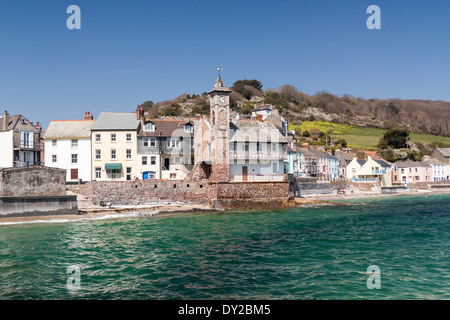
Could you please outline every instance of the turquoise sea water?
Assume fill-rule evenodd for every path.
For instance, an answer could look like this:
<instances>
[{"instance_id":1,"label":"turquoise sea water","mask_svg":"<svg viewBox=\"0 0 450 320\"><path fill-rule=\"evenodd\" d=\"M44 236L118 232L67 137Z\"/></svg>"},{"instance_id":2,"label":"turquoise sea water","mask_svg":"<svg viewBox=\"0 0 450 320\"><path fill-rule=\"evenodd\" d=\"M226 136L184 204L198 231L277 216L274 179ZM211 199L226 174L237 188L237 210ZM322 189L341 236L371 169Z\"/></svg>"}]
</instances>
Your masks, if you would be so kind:
<instances>
[{"instance_id":1,"label":"turquoise sea water","mask_svg":"<svg viewBox=\"0 0 450 320\"><path fill-rule=\"evenodd\" d=\"M183 214L46 224L0 225L0 299L450 299L450 195L432 195L430 196L379 198L352 201L353 206L327 206L271 211ZM81 269L79 291L69 291L67 285L67 267L77 264ZM377 265L381 271L381 289L367 289L367 267Z\"/></svg>"}]
</instances>

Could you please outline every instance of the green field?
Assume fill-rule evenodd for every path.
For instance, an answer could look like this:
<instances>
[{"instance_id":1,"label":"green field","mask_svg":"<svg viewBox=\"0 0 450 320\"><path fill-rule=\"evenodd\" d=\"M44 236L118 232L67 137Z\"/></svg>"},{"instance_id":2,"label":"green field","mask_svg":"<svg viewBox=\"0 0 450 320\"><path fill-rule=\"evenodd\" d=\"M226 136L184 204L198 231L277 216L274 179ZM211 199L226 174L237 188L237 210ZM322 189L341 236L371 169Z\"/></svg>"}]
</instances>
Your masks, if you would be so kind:
<instances>
[{"instance_id":1,"label":"green field","mask_svg":"<svg viewBox=\"0 0 450 320\"><path fill-rule=\"evenodd\" d=\"M318 129L324 132L330 129L332 138L341 138L345 139L350 147L357 147L366 149L375 148L383 134L387 130L366 127L362 127L319 121L305 121L300 125L289 124L289 130L297 130L301 132L305 130ZM450 138L448 137L437 136L425 134L420 134L410 133L410 140L414 142L420 142L425 144L429 144L433 141L437 141L450 144Z\"/></svg>"}]
</instances>

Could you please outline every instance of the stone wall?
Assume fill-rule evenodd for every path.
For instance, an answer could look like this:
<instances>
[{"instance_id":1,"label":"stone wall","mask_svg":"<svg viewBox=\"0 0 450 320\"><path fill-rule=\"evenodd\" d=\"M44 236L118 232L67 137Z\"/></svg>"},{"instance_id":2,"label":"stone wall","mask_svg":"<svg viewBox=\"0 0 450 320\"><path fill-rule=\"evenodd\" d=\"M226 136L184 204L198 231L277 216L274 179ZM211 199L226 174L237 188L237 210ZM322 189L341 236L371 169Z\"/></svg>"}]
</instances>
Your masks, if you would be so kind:
<instances>
[{"instance_id":1,"label":"stone wall","mask_svg":"<svg viewBox=\"0 0 450 320\"><path fill-rule=\"evenodd\" d=\"M102 200L105 202L110 201L112 205L141 205L158 202L178 202L201 203L207 203L208 199L208 184L199 182L162 181L148 180L142 180L138 181L123 181L119 182L107 181L91 181L80 187L81 194L90 198L94 204L99 204Z\"/></svg>"},{"instance_id":2,"label":"stone wall","mask_svg":"<svg viewBox=\"0 0 450 320\"><path fill-rule=\"evenodd\" d=\"M65 185L66 179L66 170L54 168L42 167L32 167L28 168L9 168L0 170L0 196L20 197L47 196L62 196L66 195L66 189Z\"/></svg>"},{"instance_id":3,"label":"stone wall","mask_svg":"<svg viewBox=\"0 0 450 320\"><path fill-rule=\"evenodd\" d=\"M0 197L0 218L7 217L39 216L50 215L57 215L78 214L77 196L39 196L37 197Z\"/></svg>"},{"instance_id":4,"label":"stone wall","mask_svg":"<svg viewBox=\"0 0 450 320\"><path fill-rule=\"evenodd\" d=\"M333 193L333 189L331 183L329 182L320 182L318 183L316 179L296 177L297 178L295 178L298 190L297 192L297 196L318 195L329 195Z\"/></svg>"}]
</instances>

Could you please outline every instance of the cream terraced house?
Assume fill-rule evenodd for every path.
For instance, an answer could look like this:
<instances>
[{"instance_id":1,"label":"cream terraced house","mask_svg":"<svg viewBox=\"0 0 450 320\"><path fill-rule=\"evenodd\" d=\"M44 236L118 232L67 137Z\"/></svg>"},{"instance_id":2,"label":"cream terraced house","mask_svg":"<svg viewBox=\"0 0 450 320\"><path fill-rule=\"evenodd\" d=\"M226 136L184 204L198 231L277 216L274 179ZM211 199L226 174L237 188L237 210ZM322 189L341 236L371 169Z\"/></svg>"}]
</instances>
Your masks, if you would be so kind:
<instances>
[{"instance_id":1,"label":"cream terraced house","mask_svg":"<svg viewBox=\"0 0 450 320\"><path fill-rule=\"evenodd\" d=\"M71 182L77 182L78 180L87 181L91 181L91 129L95 121L90 113L86 111L84 120L53 120L45 132L44 137L44 162L47 167L66 169L66 181Z\"/></svg>"},{"instance_id":2,"label":"cream terraced house","mask_svg":"<svg viewBox=\"0 0 450 320\"><path fill-rule=\"evenodd\" d=\"M379 182L382 187L388 187L392 186L392 181L391 176L392 166L384 160L380 159L373 159L370 155L367 160L360 160L355 157L353 159L347 166L346 170L347 172L347 177L348 181L357 182L365 182L372 183Z\"/></svg>"},{"instance_id":3,"label":"cream terraced house","mask_svg":"<svg viewBox=\"0 0 450 320\"><path fill-rule=\"evenodd\" d=\"M140 122L137 118L136 113L112 113L102 112L91 129L92 180L103 181L129 181L135 179L138 175L136 166L137 162L137 133L140 127Z\"/></svg>"}]
</instances>

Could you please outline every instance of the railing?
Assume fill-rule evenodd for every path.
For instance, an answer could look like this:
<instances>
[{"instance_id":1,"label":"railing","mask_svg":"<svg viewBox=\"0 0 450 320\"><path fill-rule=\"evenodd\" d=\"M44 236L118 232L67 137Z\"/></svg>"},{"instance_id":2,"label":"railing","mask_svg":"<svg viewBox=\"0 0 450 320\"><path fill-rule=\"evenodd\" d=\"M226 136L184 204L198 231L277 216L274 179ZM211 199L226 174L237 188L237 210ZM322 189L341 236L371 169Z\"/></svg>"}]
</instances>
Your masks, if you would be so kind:
<instances>
[{"instance_id":1,"label":"railing","mask_svg":"<svg viewBox=\"0 0 450 320\"><path fill-rule=\"evenodd\" d=\"M287 158L286 154L278 153L257 152L251 152L247 151L243 152L235 151L231 151L230 154L230 158L233 159L249 159L268 160L272 159L279 160L286 160Z\"/></svg>"},{"instance_id":2,"label":"railing","mask_svg":"<svg viewBox=\"0 0 450 320\"><path fill-rule=\"evenodd\" d=\"M39 166L43 166L44 164L42 162L34 161L15 161L14 163L14 167L28 167Z\"/></svg>"},{"instance_id":3,"label":"railing","mask_svg":"<svg viewBox=\"0 0 450 320\"><path fill-rule=\"evenodd\" d=\"M376 178L353 178L352 181L355 182L376 182Z\"/></svg>"},{"instance_id":4,"label":"railing","mask_svg":"<svg viewBox=\"0 0 450 320\"><path fill-rule=\"evenodd\" d=\"M41 147L40 142L20 141L14 141L13 146L13 148L18 149L18 148L23 149L40 149Z\"/></svg>"},{"instance_id":5,"label":"railing","mask_svg":"<svg viewBox=\"0 0 450 320\"><path fill-rule=\"evenodd\" d=\"M269 175L257 175L259 174L253 175L248 175L234 174L236 175L231 175L231 181L238 182L244 182L242 181L249 182L282 182L287 181L287 175L283 174Z\"/></svg>"},{"instance_id":6,"label":"railing","mask_svg":"<svg viewBox=\"0 0 450 320\"><path fill-rule=\"evenodd\" d=\"M386 170L372 170L372 174L386 174Z\"/></svg>"}]
</instances>

